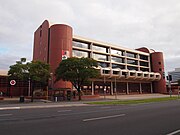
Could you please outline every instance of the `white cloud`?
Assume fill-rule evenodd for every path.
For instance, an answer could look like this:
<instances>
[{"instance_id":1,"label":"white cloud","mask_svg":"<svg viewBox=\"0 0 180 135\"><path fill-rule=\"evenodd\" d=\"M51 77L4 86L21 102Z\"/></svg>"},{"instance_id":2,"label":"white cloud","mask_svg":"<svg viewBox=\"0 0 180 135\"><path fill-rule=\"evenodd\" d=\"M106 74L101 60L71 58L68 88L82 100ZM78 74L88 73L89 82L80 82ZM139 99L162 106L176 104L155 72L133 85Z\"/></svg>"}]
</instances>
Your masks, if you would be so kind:
<instances>
[{"instance_id":1,"label":"white cloud","mask_svg":"<svg viewBox=\"0 0 180 135\"><path fill-rule=\"evenodd\" d=\"M140 0L136 1L132 0L93 0L75 0L77 1L69 0L29 0L31 1L23 0L1 0L0 3L0 55L1 58L0 63L1 68L6 68L19 58L24 56L30 59L32 58L33 38L33 34L37 27L46 19L54 23L65 23L71 25L74 30L74 34L119 45L131 48L138 48L144 46L155 50L164 52L166 66L166 70L169 70L173 68L180 67L180 64L176 61L180 61L178 45L180 41L179 35L180 35L180 0L158 0L154 1L150 0ZM14 55L11 57L6 57L10 53ZM5 47L7 51L3 51Z\"/></svg>"}]
</instances>

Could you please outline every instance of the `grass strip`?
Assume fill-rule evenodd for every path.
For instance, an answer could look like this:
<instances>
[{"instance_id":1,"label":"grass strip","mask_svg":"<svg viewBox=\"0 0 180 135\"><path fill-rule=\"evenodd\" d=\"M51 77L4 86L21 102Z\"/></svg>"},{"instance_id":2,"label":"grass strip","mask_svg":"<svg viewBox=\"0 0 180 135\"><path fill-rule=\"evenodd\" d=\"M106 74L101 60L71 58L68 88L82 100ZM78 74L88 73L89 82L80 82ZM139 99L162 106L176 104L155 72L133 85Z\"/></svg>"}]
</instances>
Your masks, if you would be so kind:
<instances>
[{"instance_id":1,"label":"grass strip","mask_svg":"<svg viewBox=\"0 0 180 135\"><path fill-rule=\"evenodd\" d=\"M87 103L89 104L104 105L119 105L134 104L146 103L157 102L168 101L173 100L177 100L180 98L176 97L164 97L160 98L151 98L147 99L133 100L123 100L109 101L105 101L91 102Z\"/></svg>"}]
</instances>

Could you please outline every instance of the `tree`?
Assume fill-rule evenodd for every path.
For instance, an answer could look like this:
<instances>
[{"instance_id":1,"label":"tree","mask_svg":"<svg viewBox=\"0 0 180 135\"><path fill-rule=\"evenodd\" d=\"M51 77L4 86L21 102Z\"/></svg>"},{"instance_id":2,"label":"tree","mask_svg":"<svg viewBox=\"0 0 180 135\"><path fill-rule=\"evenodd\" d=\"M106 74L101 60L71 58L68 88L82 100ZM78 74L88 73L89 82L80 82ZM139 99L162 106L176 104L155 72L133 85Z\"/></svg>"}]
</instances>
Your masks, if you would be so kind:
<instances>
[{"instance_id":1,"label":"tree","mask_svg":"<svg viewBox=\"0 0 180 135\"><path fill-rule=\"evenodd\" d=\"M31 101L33 102L33 96L34 88L34 84L37 82L41 84L41 88L42 86L45 87L48 85L48 80L50 77L50 68L49 64L41 62L42 61L33 61L29 63L27 63L28 69L29 77L31 80L32 88L31 92L32 92L31 96L32 95Z\"/></svg>"},{"instance_id":2,"label":"tree","mask_svg":"<svg viewBox=\"0 0 180 135\"><path fill-rule=\"evenodd\" d=\"M99 74L99 72L94 68L98 66L97 61L94 60L90 58L80 58L72 57L62 61L59 65L55 72L56 80L57 81L61 80L62 79L64 81L70 81L74 87L75 87L78 92L79 98L80 101L81 99L81 87L84 83L89 81L90 78L94 78L98 76Z\"/></svg>"},{"instance_id":3,"label":"tree","mask_svg":"<svg viewBox=\"0 0 180 135\"><path fill-rule=\"evenodd\" d=\"M10 66L10 70L8 72L9 78L10 80L14 79L16 80L20 80L19 82L20 84L21 85L23 86L23 83L21 83L20 82L24 81L22 80L26 80L28 79L27 68L28 70L26 63L26 58L21 58L20 61L16 61L16 64ZM22 90L21 93L22 95Z\"/></svg>"},{"instance_id":4,"label":"tree","mask_svg":"<svg viewBox=\"0 0 180 135\"><path fill-rule=\"evenodd\" d=\"M28 77L28 73L27 75L28 70L27 72L28 68L26 62L26 58L21 58L20 61L16 61L16 64L10 66L10 70L8 72L9 78L12 79L26 80Z\"/></svg>"},{"instance_id":5,"label":"tree","mask_svg":"<svg viewBox=\"0 0 180 135\"><path fill-rule=\"evenodd\" d=\"M11 66L10 65L10 70L8 72L9 77L11 78L18 79L22 81L27 81L29 78L31 81L32 88L31 93L31 100L33 103L33 98L34 84L37 82L41 84L41 86L42 86L46 87L48 84L48 80L50 76L50 68L49 64L44 63L40 61L34 61L26 63L26 58L21 58L21 60L16 62L17 63Z\"/></svg>"}]
</instances>

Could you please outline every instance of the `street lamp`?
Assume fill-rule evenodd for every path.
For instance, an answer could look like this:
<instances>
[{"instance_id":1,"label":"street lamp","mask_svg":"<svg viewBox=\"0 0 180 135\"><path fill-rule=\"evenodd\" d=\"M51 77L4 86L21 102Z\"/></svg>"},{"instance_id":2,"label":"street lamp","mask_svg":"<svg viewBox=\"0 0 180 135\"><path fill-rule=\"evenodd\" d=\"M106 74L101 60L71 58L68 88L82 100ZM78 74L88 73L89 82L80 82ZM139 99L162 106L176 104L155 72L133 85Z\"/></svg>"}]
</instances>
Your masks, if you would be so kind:
<instances>
[{"instance_id":1,"label":"street lamp","mask_svg":"<svg viewBox=\"0 0 180 135\"><path fill-rule=\"evenodd\" d=\"M172 76L168 74L168 77L167 78L169 82L168 84L169 88L169 94L171 98L172 95L172 91L171 86Z\"/></svg>"},{"instance_id":2,"label":"street lamp","mask_svg":"<svg viewBox=\"0 0 180 135\"><path fill-rule=\"evenodd\" d=\"M116 80L116 76L115 79L115 85L114 89L115 93L115 99L117 99L117 91L116 86L117 88Z\"/></svg>"},{"instance_id":3,"label":"street lamp","mask_svg":"<svg viewBox=\"0 0 180 135\"><path fill-rule=\"evenodd\" d=\"M103 71L104 77L104 99L106 99L106 92L105 79L105 61L104 59L103 67L104 67Z\"/></svg>"},{"instance_id":4,"label":"street lamp","mask_svg":"<svg viewBox=\"0 0 180 135\"><path fill-rule=\"evenodd\" d=\"M29 86L28 87L28 96L30 96L31 85L30 78L29 76L28 81L29 85L28 83Z\"/></svg>"},{"instance_id":5,"label":"street lamp","mask_svg":"<svg viewBox=\"0 0 180 135\"><path fill-rule=\"evenodd\" d=\"M53 73L52 72L50 73L51 79L51 89L53 89Z\"/></svg>"}]
</instances>

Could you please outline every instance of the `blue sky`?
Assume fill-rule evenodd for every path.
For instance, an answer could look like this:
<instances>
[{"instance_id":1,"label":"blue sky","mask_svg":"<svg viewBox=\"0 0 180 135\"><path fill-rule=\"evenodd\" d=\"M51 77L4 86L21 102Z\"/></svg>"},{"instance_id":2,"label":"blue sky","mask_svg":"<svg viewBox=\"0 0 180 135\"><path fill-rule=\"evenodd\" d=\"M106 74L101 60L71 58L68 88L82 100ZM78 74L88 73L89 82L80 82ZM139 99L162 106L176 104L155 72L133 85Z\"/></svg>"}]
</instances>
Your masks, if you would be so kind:
<instances>
[{"instance_id":1,"label":"blue sky","mask_svg":"<svg viewBox=\"0 0 180 135\"><path fill-rule=\"evenodd\" d=\"M53 23L64 23L73 27L74 34L85 37L134 49L144 46L157 51L161 51L164 53L165 65L166 71L174 70L174 68L180 67L180 49L179 45L180 41L180 1L178 0L127 0L85 0L50 0L0 0L0 69L8 69L10 65L14 64L16 60L18 60L22 57L26 57L29 61L32 59L33 39L33 33L42 22L46 19Z\"/></svg>"}]
</instances>

